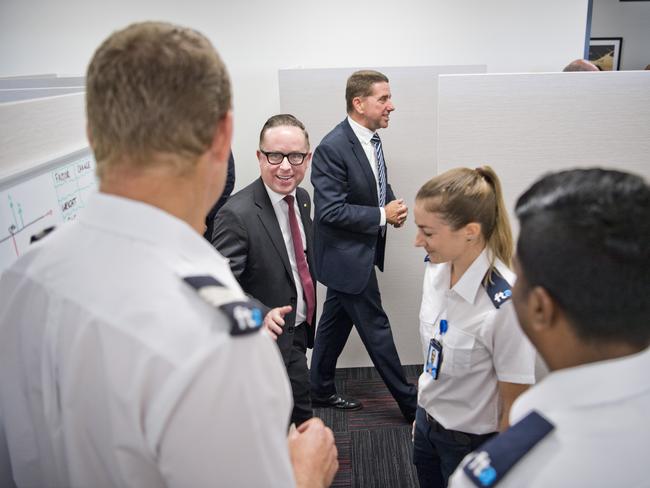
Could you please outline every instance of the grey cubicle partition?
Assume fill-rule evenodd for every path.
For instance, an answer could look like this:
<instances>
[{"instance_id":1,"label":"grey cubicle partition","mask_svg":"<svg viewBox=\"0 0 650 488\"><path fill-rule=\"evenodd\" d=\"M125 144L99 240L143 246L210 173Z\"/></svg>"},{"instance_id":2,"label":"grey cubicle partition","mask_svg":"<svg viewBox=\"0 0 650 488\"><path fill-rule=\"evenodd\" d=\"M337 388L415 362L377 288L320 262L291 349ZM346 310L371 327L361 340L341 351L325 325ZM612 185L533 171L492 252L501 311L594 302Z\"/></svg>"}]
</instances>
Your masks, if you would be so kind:
<instances>
[{"instance_id":1,"label":"grey cubicle partition","mask_svg":"<svg viewBox=\"0 0 650 488\"><path fill-rule=\"evenodd\" d=\"M85 77L81 76L67 77L63 77L43 75L38 75L31 77L14 77L0 78L0 89L19 89L42 88L65 87L83 87L85 84Z\"/></svg>"},{"instance_id":2,"label":"grey cubicle partition","mask_svg":"<svg viewBox=\"0 0 650 488\"><path fill-rule=\"evenodd\" d=\"M83 92L86 87L81 86L77 87L60 87L38 88L27 88L5 89L0 89L0 103L12 102L63 95L74 93Z\"/></svg>"},{"instance_id":3,"label":"grey cubicle partition","mask_svg":"<svg viewBox=\"0 0 650 488\"><path fill-rule=\"evenodd\" d=\"M439 114L437 159L439 172L456 166L490 164L502 179L506 203L511 212L519 194L544 172L574 167L603 166L639 173L650 179L650 71L598 72L456 75L441 76L439 83Z\"/></svg>"}]
</instances>

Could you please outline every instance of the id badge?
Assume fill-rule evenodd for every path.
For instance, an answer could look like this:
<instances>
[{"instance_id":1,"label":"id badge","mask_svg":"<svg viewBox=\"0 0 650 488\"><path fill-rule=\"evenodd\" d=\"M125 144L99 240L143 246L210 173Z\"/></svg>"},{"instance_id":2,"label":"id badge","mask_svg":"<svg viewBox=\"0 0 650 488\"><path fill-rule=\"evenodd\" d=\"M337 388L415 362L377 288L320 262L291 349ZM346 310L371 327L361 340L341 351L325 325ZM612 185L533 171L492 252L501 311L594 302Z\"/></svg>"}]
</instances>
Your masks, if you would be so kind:
<instances>
[{"instance_id":1,"label":"id badge","mask_svg":"<svg viewBox=\"0 0 650 488\"><path fill-rule=\"evenodd\" d=\"M425 366L425 372L429 373L434 380L438 379L443 357L443 347L441 343L437 339L433 338L430 341L427 356L427 362Z\"/></svg>"}]
</instances>

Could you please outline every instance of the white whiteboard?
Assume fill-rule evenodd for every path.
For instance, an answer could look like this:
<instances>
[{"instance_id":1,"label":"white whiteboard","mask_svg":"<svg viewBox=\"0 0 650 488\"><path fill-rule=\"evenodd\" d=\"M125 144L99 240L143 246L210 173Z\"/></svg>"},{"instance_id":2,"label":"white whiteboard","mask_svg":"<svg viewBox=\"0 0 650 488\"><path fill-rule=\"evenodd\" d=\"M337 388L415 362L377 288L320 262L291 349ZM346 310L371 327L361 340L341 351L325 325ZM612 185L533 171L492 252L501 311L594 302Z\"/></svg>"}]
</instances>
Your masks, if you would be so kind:
<instances>
[{"instance_id":1,"label":"white whiteboard","mask_svg":"<svg viewBox=\"0 0 650 488\"><path fill-rule=\"evenodd\" d=\"M80 211L85 207L89 194L96 192L95 163L89 149L84 149L41 166L36 174L24 174L18 179L6 180L0 184L0 273L28 249L31 237L52 226L60 226L63 222L75 219Z\"/></svg>"}]
</instances>

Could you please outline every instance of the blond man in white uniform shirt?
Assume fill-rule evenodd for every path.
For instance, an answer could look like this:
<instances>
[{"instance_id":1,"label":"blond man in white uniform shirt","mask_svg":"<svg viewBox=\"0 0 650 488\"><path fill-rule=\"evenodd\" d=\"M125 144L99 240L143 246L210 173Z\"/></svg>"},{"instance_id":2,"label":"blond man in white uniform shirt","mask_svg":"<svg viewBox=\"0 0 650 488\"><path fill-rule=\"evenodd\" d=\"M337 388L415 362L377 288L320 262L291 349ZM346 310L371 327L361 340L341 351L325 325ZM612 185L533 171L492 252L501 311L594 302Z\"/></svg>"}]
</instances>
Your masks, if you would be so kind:
<instances>
[{"instance_id":1,"label":"blond man in white uniform shirt","mask_svg":"<svg viewBox=\"0 0 650 488\"><path fill-rule=\"evenodd\" d=\"M205 216L224 188L232 129L230 86L225 66L207 39L193 30L162 23L141 23L112 34L97 50L87 72L88 133L97 164L101 192L91 198L81 218L45 237L3 274L0 284L0 408L14 483L19 486L139 487L266 486L322 486L330 483L337 466L332 434L319 420L307 423L287 438L286 428L291 408L290 388L275 344L261 329L261 308L246 299L225 261L202 237Z\"/></svg>"},{"instance_id":2,"label":"blond man in white uniform shirt","mask_svg":"<svg viewBox=\"0 0 650 488\"><path fill-rule=\"evenodd\" d=\"M580 169L551 174L538 181L520 197L515 210L521 222L515 269L518 277L513 293L513 301L522 328L548 365L550 374L515 401L510 413L511 428L482 446L466 458L451 478L451 487L568 487L650 487L648 471L650 428L650 348L650 254L648 246L650 231L650 187L640 176L599 169Z\"/></svg>"}]
</instances>

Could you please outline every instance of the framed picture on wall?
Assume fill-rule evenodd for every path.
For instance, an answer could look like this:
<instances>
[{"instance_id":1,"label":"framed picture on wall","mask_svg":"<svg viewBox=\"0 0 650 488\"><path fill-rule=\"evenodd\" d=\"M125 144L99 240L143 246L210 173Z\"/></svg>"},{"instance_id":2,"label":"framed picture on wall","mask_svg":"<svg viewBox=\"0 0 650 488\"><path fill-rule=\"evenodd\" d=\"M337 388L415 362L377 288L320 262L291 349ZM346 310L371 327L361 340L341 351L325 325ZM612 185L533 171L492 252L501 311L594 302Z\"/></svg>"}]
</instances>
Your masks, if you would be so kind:
<instances>
[{"instance_id":1,"label":"framed picture on wall","mask_svg":"<svg viewBox=\"0 0 650 488\"><path fill-rule=\"evenodd\" d=\"M614 37L612 38L591 38L589 48L589 60L603 71L620 70L620 60L623 37Z\"/></svg>"}]
</instances>

